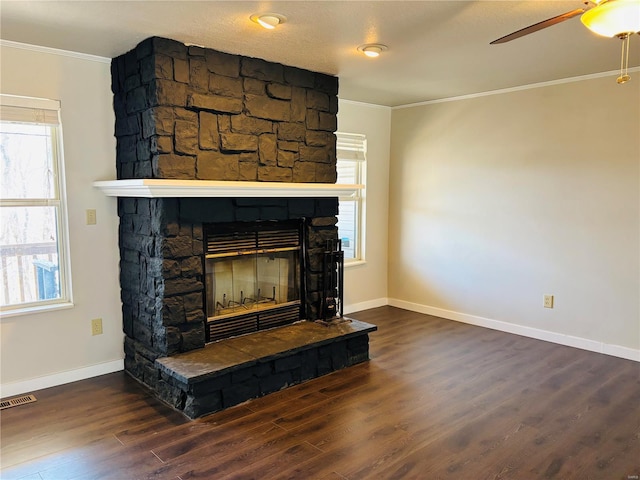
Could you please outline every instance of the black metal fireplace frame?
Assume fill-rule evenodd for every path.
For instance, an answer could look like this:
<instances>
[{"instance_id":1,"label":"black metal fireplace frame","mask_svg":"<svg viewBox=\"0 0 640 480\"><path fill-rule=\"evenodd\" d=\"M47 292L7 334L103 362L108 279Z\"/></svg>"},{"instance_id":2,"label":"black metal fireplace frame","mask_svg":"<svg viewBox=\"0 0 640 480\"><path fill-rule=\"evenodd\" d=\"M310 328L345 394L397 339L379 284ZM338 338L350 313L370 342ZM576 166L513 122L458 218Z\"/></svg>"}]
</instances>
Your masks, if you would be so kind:
<instances>
[{"instance_id":1,"label":"black metal fireplace frame","mask_svg":"<svg viewBox=\"0 0 640 480\"><path fill-rule=\"evenodd\" d=\"M256 329L251 331L244 331L245 334L267 329L301 320L306 318L306 264L305 260L306 254L306 218L284 220L262 220L247 222L203 223L203 230L205 241L205 250L202 260L204 273L208 249L209 238L222 236L235 237L241 238L243 235L288 230L297 232L299 247L298 253L299 276L300 280L299 290L300 304L294 319L289 312L289 318L282 321L272 319L269 313L260 313L257 318ZM209 317L205 314L205 324L206 344L222 339L211 333ZM238 322L238 329L243 330L243 321L248 320L248 315L240 315L232 317ZM207 291L210 286L204 286L203 295L204 312L208 311Z\"/></svg>"}]
</instances>

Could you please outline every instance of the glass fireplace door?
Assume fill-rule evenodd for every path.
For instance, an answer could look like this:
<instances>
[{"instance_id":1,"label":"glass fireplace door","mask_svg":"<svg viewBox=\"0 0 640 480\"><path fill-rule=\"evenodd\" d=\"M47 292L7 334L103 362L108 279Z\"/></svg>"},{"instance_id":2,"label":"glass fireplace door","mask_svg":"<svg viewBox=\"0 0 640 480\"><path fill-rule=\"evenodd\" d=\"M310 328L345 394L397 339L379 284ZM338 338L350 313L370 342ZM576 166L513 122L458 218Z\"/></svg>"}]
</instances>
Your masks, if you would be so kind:
<instances>
[{"instance_id":1,"label":"glass fireplace door","mask_svg":"<svg viewBox=\"0 0 640 480\"><path fill-rule=\"evenodd\" d=\"M208 308L208 317L214 317L231 314L243 313L254 306L257 290L256 256L252 255L207 259L207 270L208 292L209 296L207 304Z\"/></svg>"},{"instance_id":2,"label":"glass fireplace door","mask_svg":"<svg viewBox=\"0 0 640 480\"><path fill-rule=\"evenodd\" d=\"M297 249L285 251L259 254L257 257L257 279L259 303L263 308L272 305L279 305L294 301L300 301L299 286L300 282L298 274L299 270Z\"/></svg>"},{"instance_id":3,"label":"glass fireplace door","mask_svg":"<svg viewBox=\"0 0 640 480\"><path fill-rule=\"evenodd\" d=\"M205 279L208 340L211 341L295 322L301 318L301 249L300 230L273 230L224 234L207 234L207 252L205 256Z\"/></svg>"}]
</instances>

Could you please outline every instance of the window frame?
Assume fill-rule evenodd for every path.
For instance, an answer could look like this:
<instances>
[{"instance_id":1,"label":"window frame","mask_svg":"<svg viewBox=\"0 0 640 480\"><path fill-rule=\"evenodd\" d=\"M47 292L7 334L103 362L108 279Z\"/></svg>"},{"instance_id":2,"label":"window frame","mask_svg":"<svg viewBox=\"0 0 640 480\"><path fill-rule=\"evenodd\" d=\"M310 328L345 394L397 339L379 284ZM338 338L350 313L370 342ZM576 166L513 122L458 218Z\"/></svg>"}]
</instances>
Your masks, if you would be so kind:
<instances>
[{"instance_id":1,"label":"window frame","mask_svg":"<svg viewBox=\"0 0 640 480\"><path fill-rule=\"evenodd\" d=\"M7 317L73 307L68 223L67 202L64 168L63 141L60 101L40 98L0 94L0 121L7 123L45 125L50 128L51 138L51 150L53 177L53 190L51 198L38 198L34 197L20 198L3 198L0 192L0 208L7 207L53 207L55 211L56 239L58 259L58 276L60 292L60 296L56 298L46 299L0 306L0 317Z\"/></svg>"},{"instance_id":2,"label":"window frame","mask_svg":"<svg viewBox=\"0 0 640 480\"><path fill-rule=\"evenodd\" d=\"M343 197L339 197L339 202L354 202L355 206L354 241L354 257L345 258L345 266L352 266L365 263L366 243L365 227L366 199L366 164L367 140L365 135L352 133L340 132L336 132L337 141L336 144L336 150L337 168L341 162L351 162L355 163L355 183L363 186L357 190L353 196ZM339 178L337 183L342 183Z\"/></svg>"}]
</instances>

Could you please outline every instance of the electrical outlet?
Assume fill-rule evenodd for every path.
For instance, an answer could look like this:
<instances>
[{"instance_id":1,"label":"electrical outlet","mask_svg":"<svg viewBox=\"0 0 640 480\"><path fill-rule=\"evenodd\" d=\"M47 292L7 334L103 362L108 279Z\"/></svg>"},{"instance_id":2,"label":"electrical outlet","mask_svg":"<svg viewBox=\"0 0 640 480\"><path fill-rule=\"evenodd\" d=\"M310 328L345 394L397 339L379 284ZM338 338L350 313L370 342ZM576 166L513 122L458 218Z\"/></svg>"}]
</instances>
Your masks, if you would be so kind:
<instances>
[{"instance_id":1,"label":"electrical outlet","mask_svg":"<svg viewBox=\"0 0 640 480\"><path fill-rule=\"evenodd\" d=\"M544 297L543 304L545 308L553 308L554 304L554 296L545 294Z\"/></svg>"},{"instance_id":2,"label":"electrical outlet","mask_svg":"<svg viewBox=\"0 0 640 480\"><path fill-rule=\"evenodd\" d=\"M91 332L93 336L103 334L102 318L98 318L96 319L91 320Z\"/></svg>"},{"instance_id":3,"label":"electrical outlet","mask_svg":"<svg viewBox=\"0 0 640 480\"><path fill-rule=\"evenodd\" d=\"M97 223L97 219L96 210L94 209L87 209L86 212L86 224L89 225L94 225Z\"/></svg>"}]
</instances>

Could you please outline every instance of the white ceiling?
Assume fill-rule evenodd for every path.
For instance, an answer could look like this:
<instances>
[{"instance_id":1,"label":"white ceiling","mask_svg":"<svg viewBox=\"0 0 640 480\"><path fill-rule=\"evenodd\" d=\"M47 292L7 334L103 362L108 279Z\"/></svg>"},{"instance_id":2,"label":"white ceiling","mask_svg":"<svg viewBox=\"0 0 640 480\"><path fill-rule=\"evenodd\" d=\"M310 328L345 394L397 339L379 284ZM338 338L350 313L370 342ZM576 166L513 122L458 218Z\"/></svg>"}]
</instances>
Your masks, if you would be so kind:
<instances>
[{"instance_id":1,"label":"white ceiling","mask_svg":"<svg viewBox=\"0 0 640 480\"><path fill-rule=\"evenodd\" d=\"M192 44L336 75L340 78L340 97L345 99L394 106L476 93L617 70L620 62L620 40L598 37L587 30L577 17L560 24L502 45L489 45L490 41L523 27L583 6L580 0L486 1L200 1L175 0L111 1L107 0L61 1L0 0L1 39L113 58L129 50L148 36L161 36ZM285 15L289 21L272 31L265 30L249 20L250 14L270 11ZM359 44L372 42L386 44L390 49L377 59L367 59L355 49ZM630 66L640 66L640 36L632 35ZM619 88L639 88L640 75L637 71L629 83Z\"/></svg>"}]
</instances>

